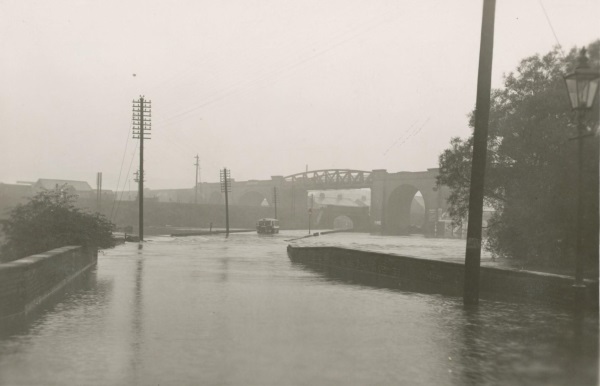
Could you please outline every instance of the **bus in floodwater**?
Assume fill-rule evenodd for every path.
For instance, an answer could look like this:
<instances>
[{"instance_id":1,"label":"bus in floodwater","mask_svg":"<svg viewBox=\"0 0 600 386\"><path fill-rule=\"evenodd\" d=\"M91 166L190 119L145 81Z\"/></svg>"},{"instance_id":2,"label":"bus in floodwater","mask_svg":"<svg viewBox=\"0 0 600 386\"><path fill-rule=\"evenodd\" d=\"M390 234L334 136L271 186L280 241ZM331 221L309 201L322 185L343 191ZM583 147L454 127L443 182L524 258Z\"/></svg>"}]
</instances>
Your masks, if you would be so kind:
<instances>
[{"instance_id":1,"label":"bus in floodwater","mask_svg":"<svg viewBox=\"0 0 600 386\"><path fill-rule=\"evenodd\" d=\"M279 233L279 222L277 219L271 218L263 218L257 221L257 233L260 234L274 234Z\"/></svg>"}]
</instances>

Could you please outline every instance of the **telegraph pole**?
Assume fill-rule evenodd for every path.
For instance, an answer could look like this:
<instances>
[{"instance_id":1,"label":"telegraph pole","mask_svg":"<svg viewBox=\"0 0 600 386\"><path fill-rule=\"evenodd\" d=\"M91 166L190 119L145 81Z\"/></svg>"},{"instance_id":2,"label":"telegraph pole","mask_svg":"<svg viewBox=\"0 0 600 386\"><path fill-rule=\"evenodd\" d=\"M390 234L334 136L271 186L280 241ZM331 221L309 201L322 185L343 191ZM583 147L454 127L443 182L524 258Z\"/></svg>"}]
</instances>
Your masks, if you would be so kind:
<instances>
[{"instance_id":1,"label":"telegraph pole","mask_svg":"<svg viewBox=\"0 0 600 386\"><path fill-rule=\"evenodd\" d=\"M274 212L274 218L277 219L277 188L275 187L273 187L273 194Z\"/></svg>"},{"instance_id":2,"label":"telegraph pole","mask_svg":"<svg viewBox=\"0 0 600 386\"><path fill-rule=\"evenodd\" d=\"M292 176L291 187L291 218L293 226L295 227L295 198L294 183L294 179Z\"/></svg>"},{"instance_id":3,"label":"telegraph pole","mask_svg":"<svg viewBox=\"0 0 600 386\"><path fill-rule=\"evenodd\" d=\"M199 164L199 158L198 154L195 156L196 162L194 165L196 166L196 170L195 189L195 198L194 203L197 204L198 186L198 182Z\"/></svg>"},{"instance_id":4,"label":"telegraph pole","mask_svg":"<svg viewBox=\"0 0 600 386\"><path fill-rule=\"evenodd\" d=\"M484 185L490 106L491 80L495 13L495 0L484 0L482 21L479 62L473 145L472 168L471 173L468 218L467 243L465 257L465 277L463 299L464 305L469 306L477 305L479 301L479 284L480 270Z\"/></svg>"},{"instance_id":5,"label":"telegraph pole","mask_svg":"<svg viewBox=\"0 0 600 386\"><path fill-rule=\"evenodd\" d=\"M313 210L314 204L314 194L311 194L311 204L309 209L308 210L308 234L312 233L311 232L311 218Z\"/></svg>"},{"instance_id":6,"label":"telegraph pole","mask_svg":"<svg viewBox=\"0 0 600 386\"><path fill-rule=\"evenodd\" d=\"M144 139L150 139L151 121L151 101L144 100L144 96L140 96L139 100L133 100L133 139L140 139L140 155L139 164L138 187L139 213L139 247L141 247L143 240L143 206L144 200L143 196L144 170L143 166L144 152Z\"/></svg>"},{"instance_id":7,"label":"telegraph pole","mask_svg":"<svg viewBox=\"0 0 600 386\"><path fill-rule=\"evenodd\" d=\"M101 210L102 188L102 172L98 172L97 175L97 210L98 214Z\"/></svg>"},{"instance_id":8,"label":"telegraph pole","mask_svg":"<svg viewBox=\"0 0 600 386\"><path fill-rule=\"evenodd\" d=\"M228 198L228 194L231 190L230 170L228 170L225 167L220 174L221 188L221 192L225 194L225 198L226 220L226 235L229 236L229 221Z\"/></svg>"}]
</instances>

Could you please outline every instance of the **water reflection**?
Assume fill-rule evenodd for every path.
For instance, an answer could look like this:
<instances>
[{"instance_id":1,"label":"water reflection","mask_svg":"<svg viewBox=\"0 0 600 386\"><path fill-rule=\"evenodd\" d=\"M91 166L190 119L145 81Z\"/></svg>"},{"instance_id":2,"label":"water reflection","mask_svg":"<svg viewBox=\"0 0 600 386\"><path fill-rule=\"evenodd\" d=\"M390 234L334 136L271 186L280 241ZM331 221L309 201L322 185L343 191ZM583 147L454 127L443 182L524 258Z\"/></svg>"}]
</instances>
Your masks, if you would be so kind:
<instances>
[{"instance_id":1,"label":"water reflection","mask_svg":"<svg viewBox=\"0 0 600 386\"><path fill-rule=\"evenodd\" d=\"M269 238L238 234L228 237L165 238L146 243L142 251L134 244L120 246L100 257L96 279L60 300L19 334L0 338L0 384L55 385L204 384L317 385L352 384L471 385L517 384L540 385L596 385L598 365L598 315L574 315L565 310L542 306L482 301L478 310L463 310L461 298L437 294L425 294L367 284L358 276L311 270L289 261L285 251L287 235Z\"/></svg>"},{"instance_id":2,"label":"water reflection","mask_svg":"<svg viewBox=\"0 0 600 386\"><path fill-rule=\"evenodd\" d=\"M394 277L381 275L352 269L348 269L329 266L318 265L297 261L291 263L293 267L305 270L319 274L324 280L349 284L360 286L366 286L376 288L382 288L406 292L428 294L440 294L450 296L457 296L456 291L448 290L448 286L440 285L439 286L434 283L408 280L404 278L400 279Z\"/></svg>"},{"instance_id":3,"label":"water reflection","mask_svg":"<svg viewBox=\"0 0 600 386\"><path fill-rule=\"evenodd\" d=\"M482 343L484 324L481 319L478 309L472 307L468 307L463 310L462 332L461 357L463 364L460 374L460 381L458 384L467 386L470 385L484 385L484 375L489 373L482 371L482 364L491 359L484 351ZM455 357L455 361L459 359Z\"/></svg>"},{"instance_id":4,"label":"water reflection","mask_svg":"<svg viewBox=\"0 0 600 386\"><path fill-rule=\"evenodd\" d=\"M225 240L220 249L221 253L220 252L218 258L221 263L219 281L223 283L228 281L229 277L228 278L229 272L229 247L227 242L230 235L226 235Z\"/></svg>"},{"instance_id":5,"label":"water reflection","mask_svg":"<svg viewBox=\"0 0 600 386\"><path fill-rule=\"evenodd\" d=\"M579 315L563 310L534 305L512 304L484 301L478 309L464 309L459 319L460 327L456 329L456 347L460 348L452 359L455 365L454 370L457 376L454 380L456 385L530 384L535 385L598 385L598 320L597 315Z\"/></svg>"},{"instance_id":6,"label":"water reflection","mask_svg":"<svg viewBox=\"0 0 600 386\"><path fill-rule=\"evenodd\" d=\"M598 373L599 375L599 348L598 323L597 314L591 316L589 312L579 310L571 312L571 326L572 332L571 337L567 337L567 344L570 344L570 353L569 357L570 361L568 365L571 374L585 374L583 379L592 383L599 384ZM592 324L590 320L594 321L594 318L596 323Z\"/></svg>"},{"instance_id":7,"label":"water reflection","mask_svg":"<svg viewBox=\"0 0 600 386\"><path fill-rule=\"evenodd\" d=\"M112 292L112 279L98 279L97 274L97 268L93 268L88 271L75 278L63 287L44 300L43 304L27 314L12 320L8 320L0 323L0 340L15 335L28 335L38 325L43 323L44 319L58 308L62 311L69 311L73 305L72 299L82 300L83 307L96 307L100 304L105 304L110 301L110 297ZM93 305L89 297L91 293L95 293Z\"/></svg>"},{"instance_id":8,"label":"water reflection","mask_svg":"<svg viewBox=\"0 0 600 386\"><path fill-rule=\"evenodd\" d=\"M291 266L317 275L325 281L356 287L383 288L396 293L414 292L446 295L442 298L455 300L445 303L444 310L451 317L439 318L438 330L450 333L450 349L445 342L439 341L440 347L446 347L448 354L446 363L448 372L447 377L455 385L531 384L536 385L598 385L598 361L599 353L598 314L592 311L576 312L567 307L521 302L517 303L500 301L482 300L479 307L464 307L460 297L449 296L440 288L424 287L394 282L378 275L359 272L354 270L296 262L292 262Z\"/></svg>"},{"instance_id":9,"label":"water reflection","mask_svg":"<svg viewBox=\"0 0 600 386\"><path fill-rule=\"evenodd\" d=\"M141 248L138 247L135 274L135 282L134 291L132 313L131 311L132 325L131 357L130 361L133 372L132 373L135 381L134 384L138 384L138 378L139 370L141 366L143 358L142 352L143 338L143 322L144 318L143 309L143 274L144 256Z\"/></svg>"}]
</instances>

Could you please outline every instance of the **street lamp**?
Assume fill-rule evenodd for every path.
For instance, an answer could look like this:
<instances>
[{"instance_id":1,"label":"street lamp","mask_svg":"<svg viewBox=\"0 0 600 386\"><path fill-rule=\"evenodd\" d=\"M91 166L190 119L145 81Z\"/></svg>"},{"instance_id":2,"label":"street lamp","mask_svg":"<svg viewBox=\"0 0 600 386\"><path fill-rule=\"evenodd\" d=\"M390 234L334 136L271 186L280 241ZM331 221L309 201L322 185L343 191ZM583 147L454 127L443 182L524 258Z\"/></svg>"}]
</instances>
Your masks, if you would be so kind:
<instances>
[{"instance_id":1,"label":"street lamp","mask_svg":"<svg viewBox=\"0 0 600 386\"><path fill-rule=\"evenodd\" d=\"M564 77L571 104L572 109L576 110L580 116L592 108L598 88L600 77L599 71L589 68L588 59L586 55L586 49L582 47L578 60L578 64L574 71Z\"/></svg>"},{"instance_id":2,"label":"street lamp","mask_svg":"<svg viewBox=\"0 0 600 386\"><path fill-rule=\"evenodd\" d=\"M573 72L564 77L572 109L576 111L577 117L578 164L578 192L576 238L577 236L576 249L577 254L576 258L575 287L584 288L583 277L584 260L583 231L584 201L583 196L584 191L583 180L583 142L584 138L594 134L588 132L584 119L587 112L592 109L598 89L598 85L600 78L600 73L596 70L590 68L585 48L581 48L577 66Z\"/></svg>"}]
</instances>

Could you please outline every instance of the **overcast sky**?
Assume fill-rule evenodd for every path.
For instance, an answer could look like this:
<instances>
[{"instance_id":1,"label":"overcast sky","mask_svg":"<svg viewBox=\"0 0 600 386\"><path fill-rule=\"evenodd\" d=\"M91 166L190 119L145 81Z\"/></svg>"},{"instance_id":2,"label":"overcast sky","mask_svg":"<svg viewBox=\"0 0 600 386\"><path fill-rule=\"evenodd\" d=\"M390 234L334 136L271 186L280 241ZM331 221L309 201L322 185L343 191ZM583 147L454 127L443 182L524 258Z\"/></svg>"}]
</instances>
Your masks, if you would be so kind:
<instances>
[{"instance_id":1,"label":"overcast sky","mask_svg":"<svg viewBox=\"0 0 600 386\"><path fill-rule=\"evenodd\" d=\"M138 166L137 141L131 138L131 101L143 94L152 101L152 139L145 142L146 187L155 188L188 188L194 185L196 153L200 157L202 181L218 181L220 168L227 166L236 180L262 179L309 170L336 168L399 171L418 171L437 166L438 156L453 136L468 136L467 114L474 108L480 36L482 1L470 0L262 0L204 0L174 1L142 0L53 1L0 0L0 182L33 181L42 178L84 180L95 186L96 172L103 172L105 190L127 186ZM515 69L522 57L547 52L559 42L565 49L586 44L600 37L600 0L497 0L493 74L493 87L501 87L503 74Z\"/></svg>"}]
</instances>

